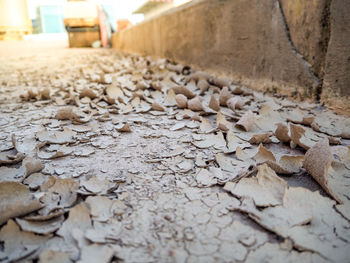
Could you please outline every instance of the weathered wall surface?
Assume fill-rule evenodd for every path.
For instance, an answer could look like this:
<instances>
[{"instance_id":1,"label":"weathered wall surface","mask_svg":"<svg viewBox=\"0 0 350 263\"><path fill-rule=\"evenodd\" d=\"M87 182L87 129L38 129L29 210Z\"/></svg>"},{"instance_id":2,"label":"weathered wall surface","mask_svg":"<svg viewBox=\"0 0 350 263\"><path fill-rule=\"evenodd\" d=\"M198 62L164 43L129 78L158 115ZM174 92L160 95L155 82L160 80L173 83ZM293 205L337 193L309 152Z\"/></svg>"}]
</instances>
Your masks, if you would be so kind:
<instances>
[{"instance_id":1,"label":"weathered wall surface","mask_svg":"<svg viewBox=\"0 0 350 263\"><path fill-rule=\"evenodd\" d=\"M349 109L350 99L350 1L344 0L333 0L331 6L331 32L325 64L325 73L321 98L322 101L329 105L331 105L340 112L345 109Z\"/></svg>"},{"instance_id":2,"label":"weathered wall surface","mask_svg":"<svg viewBox=\"0 0 350 263\"><path fill-rule=\"evenodd\" d=\"M332 45L341 45L329 49L336 53L342 50L343 54L349 51L349 45L343 40L349 36L337 36L336 30L341 31L350 29L337 28L337 24L350 16L339 17L340 12L350 12L348 4L340 0L319 0L315 1L291 0L210 0L206 1L198 1L121 32L113 36L113 47L126 52L159 57L165 57L174 61L187 64L219 74L230 75L234 80L259 90L271 90L297 98L307 98L320 99L324 77L330 84L323 94L332 89L349 90L349 79L342 78L340 86L333 86L334 78L326 71L330 69L339 73L336 69L338 65L333 65L328 50L328 42ZM349 76L349 69L341 65L345 70ZM343 105L350 109L350 103ZM343 58L343 62L348 66L347 62ZM337 8L344 9L339 12Z\"/></svg>"}]
</instances>

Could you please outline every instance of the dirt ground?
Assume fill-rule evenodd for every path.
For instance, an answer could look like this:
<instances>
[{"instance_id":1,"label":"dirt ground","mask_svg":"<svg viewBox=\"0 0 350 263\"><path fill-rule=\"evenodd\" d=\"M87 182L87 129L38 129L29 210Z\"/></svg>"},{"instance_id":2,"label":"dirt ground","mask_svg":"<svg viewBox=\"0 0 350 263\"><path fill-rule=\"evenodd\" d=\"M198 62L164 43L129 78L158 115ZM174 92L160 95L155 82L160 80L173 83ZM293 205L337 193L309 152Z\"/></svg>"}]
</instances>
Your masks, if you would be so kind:
<instances>
[{"instance_id":1,"label":"dirt ground","mask_svg":"<svg viewBox=\"0 0 350 263\"><path fill-rule=\"evenodd\" d=\"M122 54L109 49L67 49L64 43L46 43L44 47L36 43L1 42L0 48L0 262L350 262L350 120L327 110L321 105L304 102L295 103L281 97L255 92L228 80L166 61Z\"/></svg>"}]
</instances>

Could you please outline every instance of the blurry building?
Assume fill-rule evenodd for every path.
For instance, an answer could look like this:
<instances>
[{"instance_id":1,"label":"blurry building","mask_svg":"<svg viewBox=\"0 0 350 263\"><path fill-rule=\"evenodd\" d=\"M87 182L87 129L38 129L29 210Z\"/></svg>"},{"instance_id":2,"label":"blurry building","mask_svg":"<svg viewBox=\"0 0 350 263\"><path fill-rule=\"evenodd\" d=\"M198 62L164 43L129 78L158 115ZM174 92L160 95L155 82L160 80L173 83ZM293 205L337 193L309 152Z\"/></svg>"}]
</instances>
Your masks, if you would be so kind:
<instances>
[{"instance_id":1,"label":"blurry building","mask_svg":"<svg viewBox=\"0 0 350 263\"><path fill-rule=\"evenodd\" d=\"M146 0L132 13L135 14L143 14L145 20L152 18L172 8L179 6L188 2L193 1L191 0Z\"/></svg>"},{"instance_id":2,"label":"blurry building","mask_svg":"<svg viewBox=\"0 0 350 263\"><path fill-rule=\"evenodd\" d=\"M23 35L32 33L32 24L28 13L28 9L26 0L0 0L0 39L20 39Z\"/></svg>"}]
</instances>

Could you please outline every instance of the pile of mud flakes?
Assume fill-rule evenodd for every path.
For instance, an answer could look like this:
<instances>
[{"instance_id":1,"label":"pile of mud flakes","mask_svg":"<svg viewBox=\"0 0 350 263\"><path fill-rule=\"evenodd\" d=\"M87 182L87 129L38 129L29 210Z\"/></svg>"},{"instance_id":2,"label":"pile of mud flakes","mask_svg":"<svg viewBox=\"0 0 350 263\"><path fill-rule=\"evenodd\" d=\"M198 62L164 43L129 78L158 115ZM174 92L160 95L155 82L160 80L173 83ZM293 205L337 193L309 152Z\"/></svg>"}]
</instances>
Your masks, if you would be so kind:
<instances>
[{"instance_id":1,"label":"pile of mud flakes","mask_svg":"<svg viewBox=\"0 0 350 263\"><path fill-rule=\"evenodd\" d=\"M0 160L0 262L246 262L350 262L350 119L328 111L320 105L305 102L295 103L281 97L272 97L232 83L229 79L212 75L161 59L159 60L104 51L64 57L47 65L45 57L27 58L1 66L0 99L1 103Z\"/></svg>"}]
</instances>

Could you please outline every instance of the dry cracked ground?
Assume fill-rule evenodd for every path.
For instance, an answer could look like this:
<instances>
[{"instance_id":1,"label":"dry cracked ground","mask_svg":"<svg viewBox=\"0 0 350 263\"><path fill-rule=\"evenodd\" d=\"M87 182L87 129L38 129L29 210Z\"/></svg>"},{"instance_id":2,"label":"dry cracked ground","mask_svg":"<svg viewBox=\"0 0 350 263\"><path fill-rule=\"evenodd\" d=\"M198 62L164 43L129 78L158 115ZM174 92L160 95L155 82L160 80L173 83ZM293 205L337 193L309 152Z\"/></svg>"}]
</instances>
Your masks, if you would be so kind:
<instances>
[{"instance_id":1,"label":"dry cracked ground","mask_svg":"<svg viewBox=\"0 0 350 263\"><path fill-rule=\"evenodd\" d=\"M223 78L166 61L121 54L111 50L71 50L67 49L28 55L0 57L0 141L0 262L350 262L350 119L330 112L320 105L303 102L295 103L284 98L255 92Z\"/></svg>"}]
</instances>

